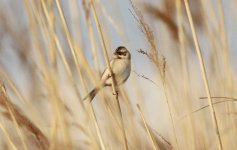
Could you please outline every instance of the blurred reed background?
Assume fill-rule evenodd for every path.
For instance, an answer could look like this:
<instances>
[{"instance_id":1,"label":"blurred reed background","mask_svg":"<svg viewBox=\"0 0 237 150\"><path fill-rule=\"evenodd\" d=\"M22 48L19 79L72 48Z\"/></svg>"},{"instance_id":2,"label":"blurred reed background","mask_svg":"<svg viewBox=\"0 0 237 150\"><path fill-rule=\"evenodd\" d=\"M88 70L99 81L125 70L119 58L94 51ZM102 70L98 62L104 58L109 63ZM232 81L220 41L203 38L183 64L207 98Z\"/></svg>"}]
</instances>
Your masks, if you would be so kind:
<instances>
[{"instance_id":1,"label":"blurred reed background","mask_svg":"<svg viewBox=\"0 0 237 150\"><path fill-rule=\"evenodd\" d=\"M186 150L201 149L214 150L219 149L232 150L237 148L236 107L235 103L237 96L236 66L237 12L237 2L233 0L156 0L141 1L119 0L115 1L103 0L72 0L68 1L58 0L23 0L19 1L9 0L0 0L0 136L0 149L28 150L41 149L62 150L77 149L81 150L92 149L112 150L129 149ZM128 81L120 88L118 102L114 96L111 88L104 88L91 104L82 101L83 97L96 85L103 70L106 66L106 51L110 59L114 50L121 45L127 47L132 55L132 72Z\"/></svg>"}]
</instances>

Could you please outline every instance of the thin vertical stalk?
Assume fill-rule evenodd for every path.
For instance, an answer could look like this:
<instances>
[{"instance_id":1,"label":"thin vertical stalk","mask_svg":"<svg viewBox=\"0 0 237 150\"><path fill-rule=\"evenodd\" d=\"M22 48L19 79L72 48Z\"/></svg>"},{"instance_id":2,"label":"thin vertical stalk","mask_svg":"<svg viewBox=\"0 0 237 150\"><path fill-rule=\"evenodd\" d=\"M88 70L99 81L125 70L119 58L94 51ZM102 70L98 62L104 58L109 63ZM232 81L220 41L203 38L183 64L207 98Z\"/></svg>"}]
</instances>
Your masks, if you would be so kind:
<instances>
[{"instance_id":1,"label":"thin vertical stalk","mask_svg":"<svg viewBox=\"0 0 237 150\"><path fill-rule=\"evenodd\" d=\"M73 75L68 63L66 59L66 57L61 44L59 40L58 36L57 36L53 26L50 22L51 18L48 11L46 7L45 1L41 0L42 5L44 13L48 22L49 22L50 27L50 31L49 31L52 37L52 39L55 39L51 42L55 42L56 47L60 57L61 57L61 59L64 65L69 78L69 79L73 85L73 86L78 98L81 99L81 96L79 90L73 77ZM84 105L81 103L79 104L81 104L84 111L85 111Z\"/></svg>"},{"instance_id":2,"label":"thin vertical stalk","mask_svg":"<svg viewBox=\"0 0 237 150\"><path fill-rule=\"evenodd\" d=\"M189 86L186 84L190 82L188 70L187 50L185 44L185 36L183 26L183 20L181 4L181 0L176 0L177 17L178 31L179 48L180 53L181 57L181 61L182 65L183 73L185 77L185 78L189 81L185 82L185 88L186 88Z\"/></svg>"},{"instance_id":3,"label":"thin vertical stalk","mask_svg":"<svg viewBox=\"0 0 237 150\"><path fill-rule=\"evenodd\" d=\"M96 130L99 140L100 144L102 150L105 150L106 149L105 146L102 136L101 131L99 127L95 112L93 108L93 106L91 102L89 106L89 111L92 117L92 119L94 122L94 123ZM94 34L89 31L90 40L92 43L92 50L94 53L95 54L96 54L95 45L94 39L92 35ZM99 66L99 61L97 57L97 55L95 55L96 59L96 63L94 64L98 67L96 68L99 69L98 64ZM87 94L89 92L85 85L85 83L82 84ZM88 28L91 28L91 25L89 25Z\"/></svg>"},{"instance_id":4,"label":"thin vertical stalk","mask_svg":"<svg viewBox=\"0 0 237 150\"><path fill-rule=\"evenodd\" d=\"M79 51L82 49L76 49L74 44L73 41L73 40L69 31L68 25L67 25L66 21L62 8L61 4L59 0L55 0L56 4L59 14L62 25L63 30L66 36L66 39L69 45L71 53L73 57L74 62L76 67L76 70L79 76L79 78L83 85L84 83L84 79L82 75L81 69L80 67L86 68L85 71L87 71L90 77L93 81L96 81L92 79L94 79L93 72L87 62L86 62L84 57L82 57L83 55L82 51ZM82 52L81 53L79 56L78 51Z\"/></svg>"},{"instance_id":5,"label":"thin vertical stalk","mask_svg":"<svg viewBox=\"0 0 237 150\"><path fill-rule=\"evenodd\" d=\"M72 39L69 31L68 28L63 11L62 12L62 7L60 2L58 1L60 0L55 0L56 2L56 3L59 13L62 23L64 31L66 35L66 38L68 42L71 52L73 56L73 57L77 70L81 83L82 81L83 89L86 90L86 86L83 78L82 75L80 68L80 66L78 60L77 53L74 47L73 41ZM96 119L94 111L90 103L90 111L92 115L92 118L95 124L97 134L99 138L99 140L102 150L105 150L105 145L102 138L101 132L99 128L99 126Z\"/></svg>"},{"instance_id":6,"label":"thin vertical stalk","mask_svg":"<svg viewBox=\"0 0 237 150\"><path fill-rule=\"evenodd\" d=\"M177 150L179 150L179 146L178 142L177 133L174 121L174 118L170 102L169 102L167 90L167 86L165 82L165 79L163 79L162 83L163 81L163 86L165 98L166 102L168 106L170 119L171 119L173 132L175 137L175 143L177 147Z\"/></svg>"},{"instance_id":7,"label":"thin vertical stalk","mask_svg":"<svg viewBox=\"0 0 237 150\"><path fill-rule=\"evenodd\" d=\"M34 4L26 3L27 8L30 21L31 29L34 36L34 39L33 39L37 46L36 53L37 57L39 61L39 64L37 64L41 71L43 76L43 82L46 88L49 92L48 96L51 101L53 110L53 116L54 116L52 120L57 120L62 128L63 136L65 144L69 150L70 148L71 150L71 142L69 132L67 126L67 125L63 111L62 103L59 97L58 91L57 88L57 81L55 72L49 70L49 66L47 65L43 54L41 44L40 46L39 40L36 40L40 37L36 31L36 21L40 24L39 26L42 32L44 37L48 40L47 36L48 34L46 33L48 33L45 26L43 17L39 8L34 7ZM52 142L53 144L56 140L55 138L51 138L50 148L52 148ZM33 19L32 12L33 14L37 20ZM56 132L53 132L53 134L56 138ZM30 5L32 10L29 9Z\"/></svg>"},{"instance_id":8,"label":"thin vertical stalk","mask_svg":"<svg viewBox=\"0 0 237 150\"><path fill-rule=\"evenodd\" d=\"M94 32L92 26L92 21L90 16L89 18L89 14L85 14L87 13L85 9L87 8L84 8L85 15L86 19L86 22L89 34L89 40L91 44L90 43L92 50L92 52L95 60L94 62L96 63L94 63L96 67L97 70L99 70L100 62L98 56L98 50L96 50L96 43L94 37L93 38Z\"/></svg>"},{"instance_id":9,"label":"thin vertical stalk","mask_svg":"<svg viewBox=\"0 0 237 150\"><path fill-rule=\"evenodd\" d=\"M202 54L199 43L196 32L193 21L190 9L189 4L187 0L184 0L184 2L190 25L196 50L198 56L199 62L201 69L203 79L208 99L210 111L212 116L213 125L215 129L217 135L218 141L218 145L220 150L224 149L223 148L220 133L218 125L217 118L216 116L214 107L213 107L211 95L207 78L207 76L203 59Z\"/></svg>"},{"instance_id":10,"label":"thin vertical stalk","mask_svg":"<svg viewBox=\"0 0 237 150\"><path fill-rule=\"evenodd\" d=\"M99 139L100 145L102 150L106 150L104 142L102 136L101 131L97 122L96 116L94 110L92 106L92 105L91 103L89 107L90 111L89 109L90 112L95 125L96 131Z\"/></svg>"},{"instance_id":11,"label":"thin vertical stalk","mask_svg":"<svg viewBox=\"0 0 237 150\"><path fill-rule=\"evenodd\" d=\"M62 59L69 77L73 83L75 83L73 78L72 73L67 61L61 45L57 36L54 30L52 29L51 28L52 35L57 48L61 58ZM74 48L72 44L71 34L70 36L68 29L66 25L65 19L62 12L60 2L59 4L59 1L57 5L61 15L61 19L64 25L63 28L64 26L65 33L66 33L69 45L71 45L70 48ZM102 139L101 132L98 125L97 120L96 120L94 111L92 111L93 120L95 123L96 129L97 135L98 133L99 140L101 144L102 149L104 150L105 148L104 144ZM75 56L75 51L76 50L72 49L71 50L73 53L76 65L78 69L78 74L80 75L83 87L84 87L85 90L86 88L84 81L83 82L81 71L80 71L76 55ZM47 19L50 21L50 16L49 18L48 10L46 9L44 1L41 1L43 5L44 11ZM73 84L77 93L77 94L81 99L80 94L78 88L76 84ZM85 111L86 115L88 115L84 107L84 105L80 100L83 110Z\"/></svg>"},{"instance_id":12,"label":"thin vertical stalk","mask_svg":"<svg viewBox=\"0 0 237 150\"><path fill-rule=\"evenodd\" d=\"M117 93L115 88L116 84L112 70L110 65L108 53L106 47L105 41L103 35L101 27L96 11L93 0L90 0L90 2L92 9L95 20L96 26L99 33L100 40L102 45L103 53L106 61L107 67L111 75L112 79L112 91L115 96L115 100L116 99L120 114L121 120L122 129L124 140L125 148L126 150L128 149L128 145L127 141L126 136L124 125L122 113L119 100L118 97L118 93Z\"/></svg>"},{"instance_id":13,"label":"thin vertical stalk","mask_svg":"<svg viewBox=\"0 0 237 150\"><path fill-rule=\"evenodd\" d=\"M36 64L41 75L45 78L45 76L46 76L44 72L45 64L40 52L41 49L42 51L42 47L40 43L41 40L39 40L39 33L38 33L36 28L37 24L35 18L38 18L33 16L36 16L36 12L34 11L37 10L33 8L33 6L32 2L28 0L24 0L24 5L26 9L26 12L28 16L29 20L29 27L32 34L32 38L33 37L31 42L33 42L33 49L35 49L35 53L36 53L38 59L37 60L39 61L38 64ZM42 68L38 67L41 66Z\"/></svg>"},{"instance_id":14,"label":"thin vertical stalk","mask_svg":"<svg viewBox=\"0 0 237 150\"><path fill-rule=\"evenodd\" d=\"M147 132L150 139L152 143L153 148L154 150L158 150L158 148L157 148L153 137L149 129L146 121L142 111L139 104L137 104L137 107L141 116L142 119Z\"/></svg>"},{"instance_id":15,"label":"thin vertical stalk","mask_svg":"<svg viewBox=\"0 0 237 150\"><path fill-rule=\"evenodd\" d=\"M225 91L224 91L226 95L227 91L231 96L234 96L235 94L235 92L233 84L234 77L233 76L233 71L231 67L230 55L230 49L228 43L228 37L226 28L225 24L224 11L223 4L223 0L218 0L217 2L218 10L220 18L220 22L219 20L220 26L220 33L223 46L223 57L224 61L225 71L223 71L223 76L229 76L226 78L227 82L224 82L224 89L229 89ZM235 111L236 107L234 103L232 101L231 103L227 103L227 109L228 113ZM235 118L232 117L235 117L231 115L230 118L227 118L234 124L235 122ZM233 129L235 135L237 130L236 126L233 126Z\"/></svg>"},{"instance_id":16,"label":"thin vertical stalk","mask_svg":"<svg viewBox=\"0 0 237 150\"><path fill-rule=\"evenodd\" d=\"M188 52L189 52L187 48L187 38L185 35L183 24L184 22L184 17L182 11L182 0L176 0L176 7L178 31L178 42L179 40L178 46L181 60L182 72L182 78L184 79L183 86L183 94L184 98L182 98L182 103L188 108L187 111L192 111L190 106L192 105L190 99L190 90L189 92L190 84L189 66L188 59ZM184 128L185 129L189 129L184 133L189 135L188 138L189 141L187 147L191 148L189 149L194 149L195 145L194 141L194 128L195 126L193 121L191 117L188 117L187 124ZM191 147L188 146L190 145ZM191 135L193 136L190 136Z\"/></svg>"},{"instance_id":17,"label":"thin vertical stalk","mask_svg":"<svg viewBox=\"0 0 237 150\"><path fill-rule=\"evenodd\" d=\"M230 68L229 65L230 67L229 59L230 61L229 57L229 53L228 40L226 31L224 16L224 12L222 2L222 0L218 0L217 5L218 3L218 9L220 17L220 28L222 41L224 53L224 62L227 68L228 73L230 72Z\"/></svg>"},{"instance_id":18,"label":"thin vertical stalk","mask_svg":"<svg viewBox=\"0 0 237 150\"><path fill-rule=\"evenodd\" d=\"M79 76L81 82L84 84L84 82L80 68L80 66L77 55L76 51L74 47L74 44L69 31L65 18L64 13L63 14L61 3L60 4L59 0L55 0L57 8L59 12L59 14L62 24L64 32L66 36L67 41L69 45L73 58L74 62L75 63L77 72ZM84 106L81 102L80 100L81 105L84 107Z\"/></svg>"}]
</instances>

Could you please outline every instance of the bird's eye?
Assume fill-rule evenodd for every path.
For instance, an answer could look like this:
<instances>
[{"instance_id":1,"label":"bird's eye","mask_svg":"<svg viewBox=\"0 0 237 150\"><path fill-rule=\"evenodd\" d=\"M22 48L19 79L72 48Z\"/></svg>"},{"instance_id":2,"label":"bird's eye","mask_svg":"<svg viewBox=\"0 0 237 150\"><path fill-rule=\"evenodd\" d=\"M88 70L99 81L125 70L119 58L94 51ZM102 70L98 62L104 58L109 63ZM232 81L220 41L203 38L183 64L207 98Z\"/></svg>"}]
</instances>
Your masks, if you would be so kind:
<instances>
[{"instance_id":1,"label":"bird's eye","mask_svg":"<svg viewBox=\"0 0 237 150\"><path fill-rule=\"evenodd\" d=\"M121 55L126 56L126 52L117 52L118 55Z\"/></svg>"}]
</instances>

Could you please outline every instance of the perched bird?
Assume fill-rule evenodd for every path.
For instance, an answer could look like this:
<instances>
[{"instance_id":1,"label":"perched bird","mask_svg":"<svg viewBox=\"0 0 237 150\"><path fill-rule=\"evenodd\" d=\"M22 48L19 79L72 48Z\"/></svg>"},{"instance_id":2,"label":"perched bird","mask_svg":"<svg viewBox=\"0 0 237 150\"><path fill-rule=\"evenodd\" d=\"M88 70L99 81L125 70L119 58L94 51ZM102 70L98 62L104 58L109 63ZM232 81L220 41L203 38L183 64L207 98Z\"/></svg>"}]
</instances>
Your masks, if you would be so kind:
<instances>
[{"instance_id":1,"label":"perched bird","mask_svg":"<svg viewBox=\"0 0 237 150\"><path fill-rule=\"evenodd\" d=\"M111 69L115 79L116 86L118 86L122 84L129 78L131 71L131 55L129 51L123 46L119 46L115 51L112 59L110 62ZM96 95L99 91L101 89L104 87L113 85L112 84L112 77L110 73L109 68L106 68L102 74L101 80L100 81L96 86L83 100L87 100L87 99L91 102Z\"/></svg>"}]
</instances>

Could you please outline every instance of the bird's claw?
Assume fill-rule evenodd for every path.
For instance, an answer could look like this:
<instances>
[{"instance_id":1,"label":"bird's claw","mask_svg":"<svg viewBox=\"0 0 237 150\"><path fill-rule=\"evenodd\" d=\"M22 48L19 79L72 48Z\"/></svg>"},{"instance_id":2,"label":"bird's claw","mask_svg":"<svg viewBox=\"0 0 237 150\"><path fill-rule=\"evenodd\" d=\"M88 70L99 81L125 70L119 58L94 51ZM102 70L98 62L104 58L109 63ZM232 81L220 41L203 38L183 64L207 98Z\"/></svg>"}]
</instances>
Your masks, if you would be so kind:
<instances>
[{"instance_id":1,"label":"bird's claw","mask_svg":"<svg viewBox=\"0 0 237 150\"><path fill-rule=\"evenodd\" d=\"M115 91L116 92L112 94L114 95L118 95L118 91Z\"/></svg>"}]
</instances>

